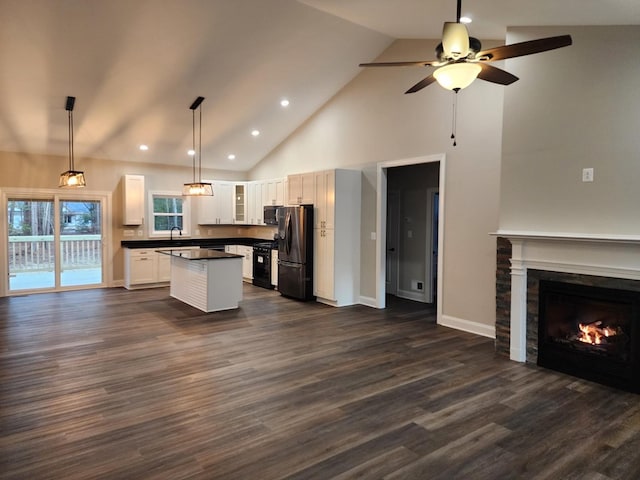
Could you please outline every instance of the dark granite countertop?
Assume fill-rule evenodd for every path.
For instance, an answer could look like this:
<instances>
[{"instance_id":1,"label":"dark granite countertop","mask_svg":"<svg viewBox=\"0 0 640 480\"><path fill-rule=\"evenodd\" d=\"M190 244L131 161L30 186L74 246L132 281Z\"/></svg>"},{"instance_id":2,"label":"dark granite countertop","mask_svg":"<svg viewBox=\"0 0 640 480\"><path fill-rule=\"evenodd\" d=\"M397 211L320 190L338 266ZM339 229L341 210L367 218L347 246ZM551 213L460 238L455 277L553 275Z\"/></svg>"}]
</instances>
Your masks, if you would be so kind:
<instances>
[{"instance_id":1,"label":"dark granite countertop","mask_svg":"<svg viewBox=\"0 0 640 480\"><path fill-rule=\"evenodd\" d=\"M177 238L173 240L165 239L131 240L121 240L121 246L125 248L160 248L183 247L191 246L205 248L220 248L229 245L239 245L252 246L256 243L264 242L269 240L244 237L239 238L201 238L187 239Z\"/></svg>"},{"instance_id":2,"label":"dark granite countertop","mask_svg":"<svg viewBox=\"0 0 640 480\"><path fill-rule=\"evenodd\" d=\"M197 249L183 250L157 250L158 253L164 254L189 260L216 260L234 258L244 258L242 255L232 254L204 248L195 248Z\"/></svg>"}]
</instances>

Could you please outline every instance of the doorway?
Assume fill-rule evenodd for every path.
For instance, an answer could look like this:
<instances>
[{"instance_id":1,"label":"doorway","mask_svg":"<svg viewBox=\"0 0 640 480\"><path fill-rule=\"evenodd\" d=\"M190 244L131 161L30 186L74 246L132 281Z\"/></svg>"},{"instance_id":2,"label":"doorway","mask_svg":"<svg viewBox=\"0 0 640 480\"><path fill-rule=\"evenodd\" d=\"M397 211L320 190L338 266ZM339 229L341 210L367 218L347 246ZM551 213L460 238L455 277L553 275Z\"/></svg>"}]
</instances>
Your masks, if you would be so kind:
<instances>
[{"instance_id":1,"label":"doorway","mask_svg":"<svg viewBox=\"0 0 640 480\"><path fill-rule=\"evenodd\" d=\"M108 196L51 191L31 192L27 194L18 191L2 193L3 207L7 215L6 231L3 237L7 261L3 267L7 280L4 290L7 295L106 286L105 252L107 243L105 237Z\"/></svg>"},{"instance_id":2,"label":"doorway","mask_svg":"<svg viewBox=\"0 0 640 480\"><path fill-rule=\"evenodd\" d=\"M429 190L425 199L428 204L424 220L431 226L438 226L429 229L432 235L424 239L422 246L425 257L430 259L423 264L431 264L420 278L424 279L425 297L432 300L436 304L437 312L437 320L439 324L442 316L443 278L443 230L444 220L445 180L446 166L444 154L433 155L378 163L377 174L377 207L376 236L379 240L376 245L376 307L385 309L388 282L387 261L388 247L388 220L387 216L390 206L395 200L390 200L388 188L388 181L389 169L406 166L438 162L439 166L438 184ZM411 230L399 233L401 237L405 236L410 237L415 233ZM404 220L413 221L409 218Z\"/></svg>"}]
</instances>

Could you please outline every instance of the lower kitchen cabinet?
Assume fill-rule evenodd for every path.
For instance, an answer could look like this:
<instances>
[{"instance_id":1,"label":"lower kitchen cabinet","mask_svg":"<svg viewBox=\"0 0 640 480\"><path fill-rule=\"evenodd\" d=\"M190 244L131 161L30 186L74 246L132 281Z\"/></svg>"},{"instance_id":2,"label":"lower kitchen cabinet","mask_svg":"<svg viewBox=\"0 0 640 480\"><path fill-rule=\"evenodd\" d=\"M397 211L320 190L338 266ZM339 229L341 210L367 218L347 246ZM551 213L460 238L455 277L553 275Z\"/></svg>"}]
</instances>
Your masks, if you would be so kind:
<instances>
[{"instance_id":1,"label":"lower kitchen cabinet","mask_svg":"<svg viewBox=\"0 0 640 480\"><path fill-rule=\"evenodd\" d=\"M329 229L314 229L315 254L314 257L314 295L332 301L336 300L334 284L334 244L335 238L334 231Z\"/></svg>"},{"instance_id":2,"label":"lower kitchen cabinet","mask_svg":"<svg viewBox=\"0 0 640 480\"><path fill-rule=\"evenodd\" d=\"M253 247L249 246L241 245L227 245L224 252L241 255L245 258L243 258L242 272L243 280L248 281L253 281Z\"/></svg>"},{"instance_id":3,"label":"lower kitchen cabinet","mask_svg":"<svg viewBox=\"0 0 640 480\"><path fill-rule=\"evenodd\" d=\"M272 250L271 253L271 284L275 286L277 289L278 281L278 250Z\"/></svg>"},{"instance_id":4,"label":"lower kitchen cabinet","mask_svg":"<svg viewBox=\"0 0 640 480\"><path fill-rule=\"evenodd\" d=\"M170 255L158 254L155 248L147 249L125 248L125 266L124 285L126 289L145 288L166 285L170 280Z\"/></svg>"}]
</instances>

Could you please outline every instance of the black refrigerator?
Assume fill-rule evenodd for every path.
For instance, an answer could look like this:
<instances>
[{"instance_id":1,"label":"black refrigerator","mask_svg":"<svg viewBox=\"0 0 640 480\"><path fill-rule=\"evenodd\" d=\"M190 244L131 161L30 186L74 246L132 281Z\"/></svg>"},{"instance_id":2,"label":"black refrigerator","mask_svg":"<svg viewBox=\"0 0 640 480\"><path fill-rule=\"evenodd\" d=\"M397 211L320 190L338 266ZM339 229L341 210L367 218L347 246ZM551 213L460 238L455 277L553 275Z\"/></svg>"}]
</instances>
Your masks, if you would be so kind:
<instances>
[{"instance_id":1,"label":"black refrigerator","mask_svg":"<svg viewBox=\"0 0 640 480\"><path fill-rule=\"evenodd\" d=\"M302 300L313 300L313 229L314 225L313 212L313 205L301 205L303 206L281 207L277 210L278 226L278 289L282 295Z\"/></svg>"}]
</instances>

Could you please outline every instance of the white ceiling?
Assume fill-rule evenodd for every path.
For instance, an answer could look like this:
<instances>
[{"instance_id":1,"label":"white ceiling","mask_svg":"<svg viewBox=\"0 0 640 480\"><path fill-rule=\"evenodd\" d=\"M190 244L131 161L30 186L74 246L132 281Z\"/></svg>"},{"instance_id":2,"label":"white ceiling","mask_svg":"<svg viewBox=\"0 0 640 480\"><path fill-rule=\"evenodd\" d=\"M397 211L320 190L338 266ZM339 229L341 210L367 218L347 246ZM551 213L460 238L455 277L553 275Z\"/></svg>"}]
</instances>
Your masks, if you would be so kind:
<instances>
[{"instance_id":1,"label":"white ceiling","mask_svg":"<svg viewBox=\"0 0 640 480\"><path fill-rule=\"evenodd\" d=\"M203 96L203 167L245 171L260 161L358 73L358 63L374 60L395 38L439 38L444 20L455 20L455 0L0 0L0 150L67 155L67 114L64 109L66 96L77 97L74 113L76 158L87 156L110 159L188 165L192 160L185 154L192 142L192 113L188 107L197 96ZM469 0L463 3L463 14L472 16L471 34L481 39L503 39L507 26L640 24L640 0ZM286 110L278 104L284 96L292 102ZM148 153L137 150L140 143L150 145ZM255 127L263 133L255 139L249 134ZM234 162L227 159L229 152L236 155Z\"/></svg>"}]
</instances>

